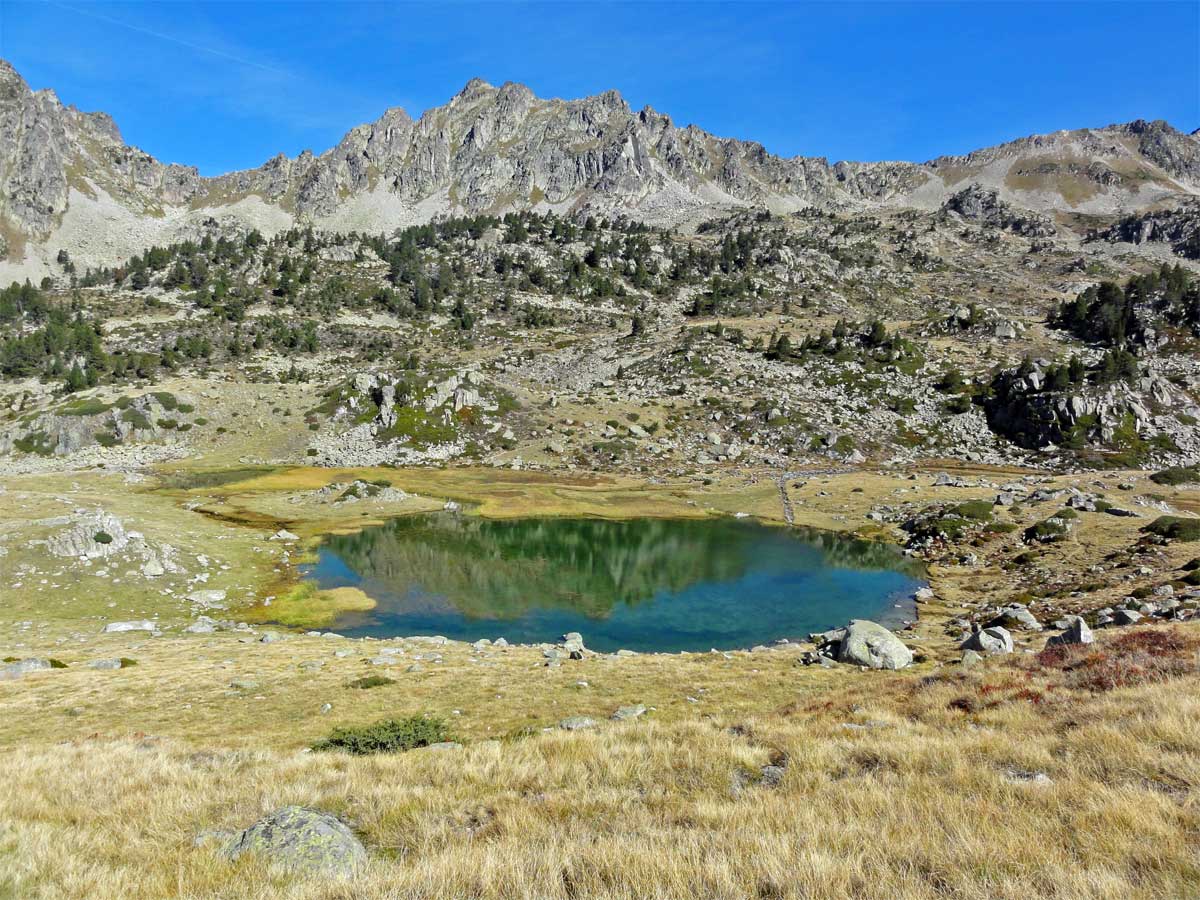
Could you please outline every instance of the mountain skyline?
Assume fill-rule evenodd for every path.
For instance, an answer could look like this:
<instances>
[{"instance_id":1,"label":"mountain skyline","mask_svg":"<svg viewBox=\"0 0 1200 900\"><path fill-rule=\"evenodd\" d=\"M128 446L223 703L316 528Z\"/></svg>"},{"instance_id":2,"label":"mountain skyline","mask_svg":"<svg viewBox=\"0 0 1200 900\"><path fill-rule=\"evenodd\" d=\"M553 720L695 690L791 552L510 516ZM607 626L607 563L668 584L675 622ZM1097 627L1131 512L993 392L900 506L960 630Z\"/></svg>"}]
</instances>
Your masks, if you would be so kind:
<instances>
[{"instance_id":1,"label":"mountain skyline","mask_svg":"<svg viewBox=\"0 0 1200 900\"><path fill-rule=\"evenodd\" d=\"M584 98L616 87L635 109L649 105L715 135L753 138L775 155L870 161L920 161L1061 129L1163 117L1185 131L1200 125L1199 17L1184 4L1097 5L1083 15L1074 3L997 9L959 4L871 4L705 7L703 16L681 16L677 7L657 4L611 5L601 15L580 7L522 6L520 15L493 5L394 8L348 3L334 9L247 4L91 4L81 7L14 2L0 11L0 57L11 60L35 88L53 87L67 104L112 113L129 141L159 159L196 165L206 177L257 166L278 152L294 157L307 148L319 153L335 145L349 128L398 105L415 118L442 103L474 75L497 85L512 80L545 97ZM1155 59L1153 78L1099 79L1091 59Z\"/></svg>"},{"instance_id":2,"label":"mountain skyline","mask_svg":"<svg viewBox=\"0 0 1200 900\"><path fill-rule=\"evenodd\" d=\"M647 106L635 111L614 89L574 100L540 99L526 86L510 82L498 87L474 78L446 102L414 119L397 106L347 131L334 147L318 155L276 153L257 167L206 178L194 165L161 161L125 141L118 122L106 112L85 112L63 104L54 90L33 91L12 65L0 59L0 278L41 278L62 251L84 266L112 265L152 245L193 238L213 229L275 233L300 223L331 231L380 233L446 216L530 210L572 215L623 215L654 224L693 225L725 209L751 207L786 213L806 208L860 209L884 206L934 210L968 186L993 191L1000 201L1040 214L1115 215L1200 195L1200 140L1160 120L1036 134L961 155L943 155L926 162L835 162L822 157L773 155L753 137L719 137Z\"/></svg>"}]
</instances>

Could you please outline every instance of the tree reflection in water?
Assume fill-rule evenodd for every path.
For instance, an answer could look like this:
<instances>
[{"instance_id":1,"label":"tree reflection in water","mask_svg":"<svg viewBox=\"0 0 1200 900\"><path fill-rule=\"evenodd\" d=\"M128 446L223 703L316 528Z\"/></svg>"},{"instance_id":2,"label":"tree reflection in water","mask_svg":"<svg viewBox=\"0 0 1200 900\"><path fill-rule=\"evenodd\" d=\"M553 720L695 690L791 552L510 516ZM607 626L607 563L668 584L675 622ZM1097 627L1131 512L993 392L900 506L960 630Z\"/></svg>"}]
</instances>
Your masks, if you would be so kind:
<instances>
[{"instance_id":1,"label":"tree reflection in water","mask_svg":"<svg viewBox=\"0 0 1200 900\"><path fill-rule=\"evenodd\" d=\"M357 585L379 602L372 612L348 614L335 625L342 634L409 635L428 628L458 639L504 634L511 641L548 641L575 626L596 649L705 649L804 634L803 628L825 627L822 617L848 610L846 616L896 618L895 602L920 584L921 570L891 545L844 538L829 532L775 528L744 520L611 520L555 518L501 520L441 513L399 518L356 534L329 537L311 574L321 587Z\"/></svg>"}]
</instances>

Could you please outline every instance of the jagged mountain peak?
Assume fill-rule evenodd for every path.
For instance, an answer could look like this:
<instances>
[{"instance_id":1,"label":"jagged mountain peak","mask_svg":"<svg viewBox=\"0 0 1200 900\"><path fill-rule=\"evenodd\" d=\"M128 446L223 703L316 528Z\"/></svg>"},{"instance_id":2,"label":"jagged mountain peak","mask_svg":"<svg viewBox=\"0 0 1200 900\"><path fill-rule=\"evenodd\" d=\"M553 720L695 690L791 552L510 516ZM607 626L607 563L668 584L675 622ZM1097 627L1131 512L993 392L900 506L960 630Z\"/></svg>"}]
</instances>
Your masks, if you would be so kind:
<instances>
[{"instance_id":1,"label":"jagged mountain peak","mask_svg":"<svg viewBox=\"0 0 1200 900\"><path fill-rule=\"evenodd\" d=\"M452 104L456 101L469 100L473 99L487 92L494 91L495 87L483 79L478 77L471 77L466 83L451 99Z\"/></svg>"},{"instance_id":2,"label":"jagged mountain peak","mask_svg":"<svg viewBox=\"0 0 1200 900\"><path fill-rule=\"evenodd\" d=\"M783 212L811 206L853 208L887 205L934 209L969 182L978 182L1015 207L1039 211L1128 212L1179 195L1200 194L1200 145L1163 121L1144 122L1031 136L961 156L942 157L925 164L830 162L821 157L776 157L759 142L714 136L692 123L682 128L649 105L635 113L616 89L577 99L540 99L525 85L509 80L498 87L475 77L443 105L428 109L415 121L401 107L388 108L377 120L350 129L336 146L319 154L278 155L257 168L205 179L189 166L167 165L124 143L115 122L104 113L81 113L46 92L32 92L9 62L0 61L0 234L8 238L0 249L0 274L34 275L58 249L66 249L83 264L108 264L153 244L178 239L214 222L271 233L301 221L326 229L383 232L443 215L535 208L570 214L621 214L661 224L701 218L731 207L761 207Z\"/></svg>"}]
</instances>

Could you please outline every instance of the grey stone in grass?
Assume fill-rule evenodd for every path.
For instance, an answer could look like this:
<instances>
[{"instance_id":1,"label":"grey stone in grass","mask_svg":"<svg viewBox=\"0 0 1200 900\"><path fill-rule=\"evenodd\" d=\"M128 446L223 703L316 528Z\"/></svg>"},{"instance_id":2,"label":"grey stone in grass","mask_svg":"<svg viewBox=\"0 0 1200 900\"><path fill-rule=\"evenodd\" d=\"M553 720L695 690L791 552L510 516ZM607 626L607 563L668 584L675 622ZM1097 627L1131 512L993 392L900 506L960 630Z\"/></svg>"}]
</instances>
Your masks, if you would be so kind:
<instances>
[{"instance_id":1,"label":"grey stone in grass","mask_svg":"<svg viewBox=\"0 0 1200 900\"><path fill-rule=\"evenodd\" d=\"M1026 608L1018 604L1002 607L997 615L987 622L988 626L999 626L1007 628L1022 628L1039 632L1043 627L1033 614Z\"/></svg>"},{"instance_id":2,"label":"grey stone in grass","mask_svg":"<svg viewBox=\"0 0 1200 900\"><path fill-rule=\"evenodd\" d=\"M35 658L28 658L0 666L0 681L16 680L31 672L48 670L54 667L49 659Z\"/></svg>"},{"instance_id":3,"label":"grey stone in grass","mask_svg":"<svg viewBox=\"0 0 1200 900\"><path fill-rule=\"evenodd\" d=\"M596 727L597 723L593 718L582 716L567 717L558 724L561 729L571 731L588 729Z\"/></svg>"},{"instance_id":4,"label":"grey stone in grass","mask_svg":"<svg viewBox=\"0 0 1200 900\"><path fill-rule=\"evenodd\" d=\"M962 650L973 650L989 654L1013 653L1013 641L1010 633L1003 627L996 626L982 629L970 635L961 645Z\"/></svg>"},{"instance_id":5,"label":"grey stone in grass","mask_svg":"<svg viewBox=\"0 0 1200 900\"><path fill-rule=\"evenodd\" d=\"M221 834L214 837L223 845L221 852L227 859L236 860L248 852L290 871L306 873L318 873L335 877L349 877L367 858L366 849L348 826L331 814L300 806L287 806L277 810L249 827L222 840Z\"/></svg>"},{"instance_id":6,"label":"grey stone in grass","mask_svg":"<svg viewBox=\"0 0 1200 900\"><path fill-rule=\"evenodd\" d=\"M105 625L103 629L103 633L123 633L136 631L155 632L158 630L157 624L150 620L141 620L137 621L129 621L111 622Z\"/></svg>"},{"instance_id":7,"label":"grey stone in grass","mask_svg":"<svg viewBox=\"0 0 1200 900\"><path fill-rule=\"evenodd\" d=\"M1014 784L1030 784L1042 786L1047 786L1053 783L1052 779L1043 772L1013 768L1011 768L1005 771L1005 780Z\"/></svg>"},{"instance_id":8,"label":"grey stone in grass","mask_svg":"<svg viewBox=\"0 0 1200 900\"><path fill-rule=\"evenodd\" d=\"M1091 630L1083 619L1078 616L1068 616L1062 633L1050 637L1047 642L1046 647L1089 644L1094 642L1094 637Z\"/></svg>"},{"instance_id":9,"label":"grey stone in grass","mask_svg":"<svg viewBox=\"0 0 1200 900\"><path fill-rule=\"evenodd\" d=\"M875 669L899 669L911 665L913 658L912 652L891 632L877 623L867 620L852 620L848 626L838 630L836 657L837 662L854 664Z\"/></svg>"},{"instance_id":10,"label":"grey stone in grass","mask_svg":"<svg viewBox=\"0 0 1200 900\"><path fill-rule=\"evenodd\" d=\"M641 704L629 705L619 707L610 718L620 721L624 721L634 719L643 715L646 711L646 707Z\"/></svg>"}]
</instances>

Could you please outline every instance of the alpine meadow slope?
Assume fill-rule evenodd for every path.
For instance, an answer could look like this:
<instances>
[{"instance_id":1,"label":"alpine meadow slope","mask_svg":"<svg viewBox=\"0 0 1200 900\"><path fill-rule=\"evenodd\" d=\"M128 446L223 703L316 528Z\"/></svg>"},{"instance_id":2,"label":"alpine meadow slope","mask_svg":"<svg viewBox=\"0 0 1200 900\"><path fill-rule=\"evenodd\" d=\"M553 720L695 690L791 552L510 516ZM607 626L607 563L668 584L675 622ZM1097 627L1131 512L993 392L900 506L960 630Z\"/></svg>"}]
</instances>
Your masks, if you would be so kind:
<instances>
[{"instance_id":1,"label":"alpine meadow slope","mask_svg":"<svg viewBox=\"0 0 1200 900\"><path fill-rule=\"evenodd\" d=\"M0 63L0 828L0 899L55 900L478 898L482 900L992 900L1152 900L1200 895L1200 142L1161 121L1063 131L919 164L780 159L754 143L715 137L609 93L565 102L476 81L416 121L397 108L349 132L335 148L211 178L127 146L111 117L72 109ZM890 575L866 605L837 572ZM723 626L696 638L703 608ZM644 640L655 627L688 641Z\"/></svg>"}]
</instances>

